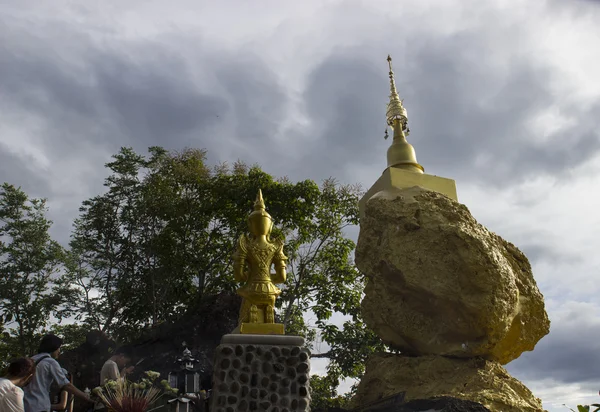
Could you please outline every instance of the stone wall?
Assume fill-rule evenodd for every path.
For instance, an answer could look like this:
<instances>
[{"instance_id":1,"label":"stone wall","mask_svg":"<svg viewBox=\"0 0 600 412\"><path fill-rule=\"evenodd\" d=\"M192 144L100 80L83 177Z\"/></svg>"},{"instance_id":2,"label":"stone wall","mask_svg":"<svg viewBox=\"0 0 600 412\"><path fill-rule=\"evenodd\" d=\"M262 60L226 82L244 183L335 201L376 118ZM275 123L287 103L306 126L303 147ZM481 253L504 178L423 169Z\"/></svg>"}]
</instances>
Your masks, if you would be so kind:
<instances>
[{"instance_id":1,"label":"stone wall","mask_svg":"<svg viewBox=\"0 0 600 412\"><path fill-rule=\"evenodd\" d=\"M241 343L223 343L217 348L214 366L211 412L234 412L253 411L286 412L309 411L310 397L309 381L310 365L308 350L300 345L257 344ZM228 335L242 338L246 335Z\"/></svg>"}]
</instances>

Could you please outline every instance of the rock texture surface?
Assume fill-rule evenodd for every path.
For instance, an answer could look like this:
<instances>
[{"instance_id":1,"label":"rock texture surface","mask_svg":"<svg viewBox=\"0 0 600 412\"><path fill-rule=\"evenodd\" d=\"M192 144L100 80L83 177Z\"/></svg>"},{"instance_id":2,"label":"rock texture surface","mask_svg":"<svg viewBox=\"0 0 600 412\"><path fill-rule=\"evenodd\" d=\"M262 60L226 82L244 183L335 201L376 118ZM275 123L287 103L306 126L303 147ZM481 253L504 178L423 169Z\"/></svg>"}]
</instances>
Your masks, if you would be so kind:
<instances>
[{"instance_id":1,"label":"rock texture surface","mask_svg":"<svg viewBox=\"0 0 600 412\"><path fill-rule=\"evenodd\" d=\"M478 403L451 397L440 397L431 399L415 400L409 402L398 409L394 412L477 412L490 412L490 410ZM384 409L378 412L392 412L392 410L387 411Z\"/></svg>"},{"instance_id":2,"label":"rock texture surface","mask_svg":"<svg viewBox=\"0 0 600 412\"><path fill-rule=\"evenodd\" d=\"M413 400L401 405L395 405L379 407L375 408L377 412L490 412L489 409L478 403L457 398L443 396L429 399L423 399ZM326 409L315 409L311 412L351 412L350 410L337 408L330 408Z\"/></svg>"},{"instance_id":3,"label":"rock texture surface","mask_svg":"<svg viewBox=\"0 0 600 412\"><path fill-rule=\"evenodd\" d=\"M464 359L431 355L418 357L412 357L390 354L377 354L370 357L366 366L366 373L359 385L357 393L353 401L356 405L364 405L383 397L389 396L401 391L406 391L407 406L411 405L411 400L447 396L476 402L495 412L543 412L541 401L532 394L521 382L510 376L498 362L488 361L480 358ZM455 409L477 411L486 409Z\"/></svg>"},{"instance_id":4,"label":"rock texture surface","mask_svg":"<svg viewBox=\"0 0 600 412\"><path fill-rule=\"evenodd\" d=\"M221 344L217 349L215 357L211 411L218 412L232 412L255 411L284 412L310 411L310 395L309 382L310 366L309 359L310 355L307 349L301 346L238 344Z\"/></svg>"},{"instance_id":5,"label":"rock texture surface","mask_svg":"<svg viewBox=\"0 0 600 412\"><path fill-rule=\"evenodd\" d=\"M469 358L479 356L505 364L516 358L524 351L531 351L539 340L549 332L549 320L545 310L543 297L537 287L527 258L515 246L488 230L474 219L466 207L441 194L417 187L378 193L367 202L356 251L356 265L369 278L361 310L366 323L389 345L411 355L435 354Z\"/></svg>"},{"instance_id":6,"label":"rock texture surface","mask_svg":"<svg viewBox=\"0 0 600 412\"><path fill-rule=\"evenodd\" d=\"M418 399L411 401L404 405L400 409L396 409L396 412L429 412L433 411L438 412L490 412L490 410L479 403L468 401L461 399L453 398L446 396L430 399ZM384 408L379 412L387 412Z\"/></svg>"}]
</instances>

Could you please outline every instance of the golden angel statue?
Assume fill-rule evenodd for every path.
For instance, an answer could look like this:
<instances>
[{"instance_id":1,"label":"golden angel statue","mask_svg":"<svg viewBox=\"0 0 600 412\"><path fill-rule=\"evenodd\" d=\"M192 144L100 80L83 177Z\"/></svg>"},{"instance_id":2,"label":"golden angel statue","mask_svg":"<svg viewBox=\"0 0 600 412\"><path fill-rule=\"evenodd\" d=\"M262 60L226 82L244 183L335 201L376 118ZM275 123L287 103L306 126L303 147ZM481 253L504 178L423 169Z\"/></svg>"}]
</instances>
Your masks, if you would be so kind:
<instances>
[{"instance_id":1,"label":"golden angel statue","mask_svg":"<svg viewBox=\"0 0 600 412\"><path fill-rule=\"evenodd\" d=\"M243 299L239 319L239 333L246 334L284 334L284 325L274 322L274 309L276 298L281 294L281 290L274 283L284 283L286 279L286 266L287 258L283 251L284 242L279 239L271 240L270 235L273 225L273 221L270 215L266 212L261 190L259 189L254 205L254 210L248 217L249 236L244 234L239 237L236 251L233 256L233 268L236 282L246 282L236 291ZM270 272L273 265L276 272Z\"/></svg>"}]
</instances>

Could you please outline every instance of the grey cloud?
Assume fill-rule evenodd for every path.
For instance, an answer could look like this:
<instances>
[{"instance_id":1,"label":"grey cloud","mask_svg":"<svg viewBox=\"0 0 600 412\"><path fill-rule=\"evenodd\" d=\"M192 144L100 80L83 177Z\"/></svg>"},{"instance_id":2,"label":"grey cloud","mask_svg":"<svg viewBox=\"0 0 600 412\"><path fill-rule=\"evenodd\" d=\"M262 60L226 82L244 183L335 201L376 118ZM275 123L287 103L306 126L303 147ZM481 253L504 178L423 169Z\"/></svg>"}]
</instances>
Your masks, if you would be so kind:
<instances>
[{"instance_id":1,"label":"grey cloud","mask_svg":"<svg viewBox=\"0 0 600 412\"><path fill-rule=\"evenodd\" d=\"M90 173L79 179L85 187L100 191L102 182L107 174L102 166L122 146L132 146L139 152L144 152L149 146L158 145L174 150L189 146L208 149L210 158L220 160L225 155L233 161L238 157L251 163L262 161L261 154L274 154L278 149L270 142L276 122L284 116L287 99L272 72L255 56L204 53L199 64L217 72L217 84L208 76L199 76L200 72L187 61L158 42L149 41L128 45L101 47L71 27L49 27L46 39L0 26L0 37L4 39L0 48L0 103L7 105L14 115L10 118L0 116L0 121L13 123L15 119L34 119L43 125L39 143L43 152L51 161L54 175L67 175L75 171L66 169L75 163L63 163L64 159L84 158L93 163L97 173ZM64 244L81 199L73 197L69 205L65 199L55 202L60 209L54 211L52 201L59 195L52 192L49 182L53 174L35 170L35 164L2 151L0 162L2 179L23 187L32 196L50 198L51 216L56 222L53 232ZM67 39L60 48L76 50L64 58L57 58L52 35ZM232 133L223 130L226 123L232 125ZM230 148L231 142L243 142ZM26 124L11 124L17 128ZM80 195L89 191L81 188Z\"/></svg>"},{"instance_id":2,"label":"grey cloud","mask_svg":"<svg viewBox=\"0 0 600 412\"><path fill-rule=\"evenodd\" d=\"M481 33L464 32L458 35L426 40L416 38L407 40L406 58L395 65L398 89L408 111L411 134L408 139L416 149L419 162L425 166L426 172L446 175L459 181L506 187L537 174L559 175L593 156L600 148L600 136L593 126L599 106L591 110L576 106L567 108L567 114L576 118L576 125L568 131L568 142L564 142L563 132L552 135L548 144L540 145L529 134L528 124L535 115L557 102L551 91L553 79L550 69L524 59L512 62L506 75L494 70L488 50L492 46ZM372 140L383 136L385 105L388 93L387 71L382 64L381 70L374 70L368 61L369 49L362 47L330 56L311 74L305 97L310 113L318 134L306 156L316 160L310 174L319 175L335 172L337 176L347 164L382 166L386 149L375 148ZM482 164L477 160L481 156L487 156L490 160ZM488 96L492 90L497 90L494 95Z\"/></svg>"},{"instance_id":3,"label":"grey cloud","mask_svg":"<svg viewBox=\"0 0 600 412\"><path fill-rule=\"evenodd\" d=\"M96 64L92 66L92 72L96 77L96 92L92 95L101 101L108 112L110 119L116 123L122 134L137 147L143 146L162 145L175 148L192 142L191 136L192 132L199 134L206 127L218 122L217 114L227 112L228 103L222 98L204 93L193 85L191 78L182 62L169 60L166 55L159 65L148 65L143 62L129 62L117 55L102 55L97 57ZM152 44L147 44L147 53L161 53L160 48L155 49Z\"/></svg>"},{"instance_id":4,"label":"grey cloud","mask_svg":"<svg viewBox=\"0 0 600 412\"><path fill-rule=\"evenodd\" d=\"M423 163L436 165L449 171L458 180L471 180L506 181L508 177L522 177L523 168L529 165L519 165L514 157L523 147L522 127L531 113L546 102L550 103L549 95L543 86L545 76L531 67L514 67L506 80L496 79L488 74L483 65L470 64L459 57L461 48L478 48L475 40L451 38L440 44L432 45L416 54L414 66L420 69L406 76L420 79L409 84L406 93L406 102L411 105L413 138ZM504 84L487 109L482 109L478 94L487 85L494 88L500 81ZM476 156L485 152L493 157L490 163L479 167L474 164Z\"/></svg>"},{"instance_id":5,"label":"grey cloud","mask_svg":"<svg viewBox=\"0 0 600 412\"><path fill-rule=\"evenodd\" d=\"M132 145L138 148L167 143L176 147L192 143L189 138L192 131L200 132L203 127L215 123L216 113L227 111L227 102L223 99L203 92L193 84L184 64L155 44L149 42L129 52L138 59L128 56L128 52L100 48L91 43L78 46L87 50L82 55L71 57L81 59L77 64L53 58L52 45L46 40L25 35L29 42L39 42L23 50L34 50L35 54L28 55L18 51L21 45L17 35L14 40L5 43L5 48L13 47L1 55L2 76L0 82L0 92L25 112L36 113L48 122L46 141L51 141L50 149L94 139L100 144L115 151L122 145ZM74 43L84 42L86 37L74 32ZM157 61L157 54L160 64L151 64L150 55Z\"/></svg>"},{"instance_id":6,"label":"grey cloud","mask_svg":"<svg viewBox=\"0 0 600 412\"><path fill-rule=\"evenodd\" d=\"M575 309L567 316L563 316L560 320L552 320L551 333L539 342L534 351L525 353L519 358L508 365L507 369L521 379L528 380L542 380L549 377L564 383L598 383L598 370L600 370L600 324L596 313L584 312L579 309Z\"/></svg>"},{"instance_id":7,"label":"grey cloud","mask_svg":"<svg viewBox=\"0 0 600 412\"><path fill-rule=\"evenodd\" d=\"M573 256L562 250L558 250L554 247L537 242L533 239L529 241L522 243L517 247L526 255L532 266L541 262L549 262L555 264L571 264L580 263L582 257Z\"/></svg>"},{"instance_id":8,"label":"grey cloud","mask_svg":"<svg viewBox=\"0 0 600 412\"><path fill-rule=\"evenodd\" d=\"M235 131L240 140L250 143L266 143L273 137L282 119L287 116L288 98L281 86L277 83L274 75L257 57L243 58L231 56L219 62L216 68L217 77L229 95L235 114Z\"/></svg>"},{"instance_id":9,"label":"grey cloud","mask_svg":"<svg viewBox=\"0 0 600 412\"><path fill-rule=\"evenodd\" d=\"M565 16L574 17L586 17L593 13L600 15L600 0L574 0L570 2L566 2L559 0L547 0L548 5L554 10L562 12Z\"/></svg>"},{"instance_id":10,"label":"grey cloud","mask_svg":"<svg viewBox=\"0 0 600 412\"><path fill-rule=\"evenodd\" d=\"M212 52L198 54L199 65L213 68L216 85L208 77L197 80L189 61L162 44L174 41L166 36L163 43L148 41L101 48L81 33L72 32L74 48L81 51L76 65L53 58L51 43L36 36L18 36L6 29L2 36L14 41L6 42L0 60L1 71L0 91L16 105L29 112L36 112L48 122L49 150L64 151L78 145L78 140L93 140L113 153L122 145L131 145L140 151L153 144L173 148L193 146L206 148L220 157L257 162L279 174L317 180L333 174L345 182L353 165L384 168L386 144L382 143L388 83L384 60L376 69L369 55L373 50L365 45L338 51L320 64L310 75L304 98L313 126L295 136L306 141L304 149L288 154L284 145L272 138L290 105L288 99L273 73L255 56ZM412 133L409 138L427 172L446 175L460 180L505 186L536 173L557 174L589 157L599 149L600 139L592 126L595 111L582 112L577 106L570 109L578 121L569 145L552 143L544 147L534 146L524 127L535 112L553 103L549 88L552 78L548 71L524 60L514 63L506 77L496 73L486 61L489 45L480 33L464 32L459 35L436 39L408 38L405 59L396 64L399 89L408 110ZM498 88L498 93L486 102L481 102L486 89ZM476 164L476 157L487 154L491 160L485 164Z\"/></svg>"},{"instance_id":11,"label":"grey cloud","mask_svg":"<svg viewBox=\"0 0 600 412\"><path fill-rule=\"evenodd\" d=\"M335 176L343 181L348 177L344 167L352 168L357 165L369 165L384 164L381 160L386 154L373 150L373 139L383 139L385 124L384 118L387 88L385 83L381 81L381 76L366 59L357 56L341 55L337 54L329 57L311 73L304 95L304 101L313 124L308 131L302 132L307 135L303 156L309 161L296 165L295 174L303 174L309 178L317 179L329 176Z\"/></svg>"},{"instance_id":12,"label":"grey cloud","mask_svg":"<svg viewBox=\"0 0 600 412\"><path fill-rule=\"evenodd\" d=\"M75 203L70 204L72 199L68 199L69 204L65 205L58 205L56 201L56 195L49 189L47 181L43 174L38 171L34 170L31 166L35 164L35 158L28 156L20 157L10 154L0 143L0 184L6 182L19 187L31 198L46 198L49 211L47 217L53 221L51 229L51 233L54 239L65 245L68 243L71 229L72 219L77 213L79 204Z\"/></svg>"},{"instance_id":13,"label":"grey cloud","mask_svg":"<svg viewBox=\"0 0 600 412\"><path fill-rule=\"evenodd\" d=\"M46 183L44 180L36 171L28 166L36 162L31 156L24 159L18 157L12 154L0 142L0 184L6 182L22 188L26 193L31 194L35 197L46 197L45 189ZM13 178L18 174L18 179Z\"/></svg>"},{"instance_id":14,"label":"grey cloud","mask_svg":"<svg viewBox=\"0 0 600 412\"><path fill-rule=\"evenodd\" d=\"M419 73L408 74L409 78L424 79L410 84L407 90L407 105L411 104L413 139L423 164L431 164L448 171L457 180L505 186L512 185L528 177L542 173L558 175L588 158L600 149L600 140L597 133L591 133L583 126L578 130L572 130L573 141L566 145L562 144L562 136L552 136L551 142L541 147L533 143L526 126L537 111L549 107L554 101L549 89L551 78L546 69L524 64L514 65L504 79L495 77L483 61L479 64L452 57L459 56L461 47L482 51L485 47L474 40L450 38L446 42L422 50L415 57ZM497 95L484 104L478 97L488 87L496 87L502 84ZM588 118L580 123L584 125L592 118L589 113L579 111L577 118ZM476 164L477 155L488 155L490 160L484 164Z\"/></svg>"},{"instance_id":15,"label":"grey cloud","mask_svg":"<svg viewBox=\"0 0 600 412\"><path fill-rule=\"evenodd\" d=\"M151 145L161 145L171 148L194 146L215 149L234 139L267 145L279 122L285 115L287 97L274 75L257 57L240 52L236 55L208 50L194 50L193 39L164 35L161 41L147 40L134 43L112 43L102 46L72 27L47 27L46 38L11 30L6 25L0 32L4 40L0 57L0 95L16 108L28 113L35 113L47 122L47 140L53 139L49 150L60 147L63 142L70 148L78 139L88 141L93 139L113 152L123 145L131 145L140 151ZM53 37L65 38L69 43L60 45L61 50L75 50L65 58L57 58ZM188 42L184 47L191 51L194 61L177 53L167 45L176 42ZM220 135L215 133L225 121L234 125L234 133L228 137L221 129ZM214 80L209 76L204 76L201 69L213 73Z\"/></svg>"}]
</instances>

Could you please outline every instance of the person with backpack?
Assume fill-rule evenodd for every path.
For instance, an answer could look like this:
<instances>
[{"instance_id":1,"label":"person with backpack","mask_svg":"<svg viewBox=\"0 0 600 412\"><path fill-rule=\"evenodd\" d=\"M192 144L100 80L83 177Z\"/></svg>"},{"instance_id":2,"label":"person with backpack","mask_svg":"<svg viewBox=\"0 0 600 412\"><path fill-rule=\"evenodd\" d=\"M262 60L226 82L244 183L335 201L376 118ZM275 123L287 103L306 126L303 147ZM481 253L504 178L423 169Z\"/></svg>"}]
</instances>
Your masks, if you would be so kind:
<instances>
[{"instance_id":1,"label":"person with backpack","mask_svg":"<svg viewBox=\"0 0 600 412\"><path fill-rule=\"evenodd\" d=\"M25 389L24 404L25 412L51 412L51 404L50 393L52 383L56 383L59 388L86 402L91 402L89 395L76 388L69 380L56 360L60 354L60 348L62 345L62 339L52 334L44 336L41 341L38 353L32 357L36 367L36 371L33 378L30 383Z\"/></svg>"},{"instance_id":2,"label":"person with backpack","mask_svg":"<svg viewBox=\"0 0 600 412\"><path fill-rule=\"evenodd\" d=\"M6 377L0 378L0 412L24 412L23 400L24 394L21 388L26 386L32 378L35 371L35 365L32 359L26 358L21 358L13 361L8 365Z\"/></svg>"}]
</instances>

